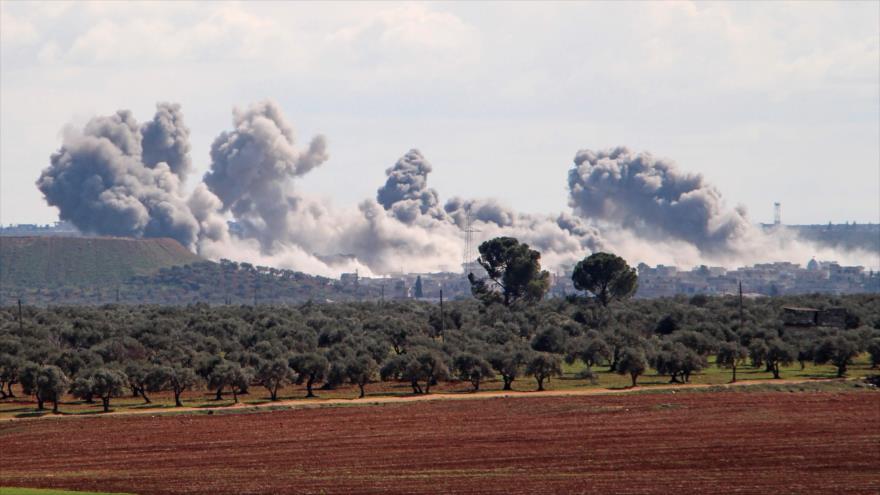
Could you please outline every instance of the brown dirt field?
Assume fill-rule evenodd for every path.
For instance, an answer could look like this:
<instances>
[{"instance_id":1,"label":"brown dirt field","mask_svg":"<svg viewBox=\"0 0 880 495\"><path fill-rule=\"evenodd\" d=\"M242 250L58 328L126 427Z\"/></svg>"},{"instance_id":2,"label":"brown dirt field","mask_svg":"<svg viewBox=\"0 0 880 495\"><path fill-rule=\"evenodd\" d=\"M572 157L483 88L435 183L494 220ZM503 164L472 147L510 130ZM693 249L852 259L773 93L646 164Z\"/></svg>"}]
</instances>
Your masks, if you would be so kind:
<instances>
[{"instance_id":1,"label":"brown dirt field","mask_svg":"<svg viewBox=\"0 0 880 495\"><path fill-rule=\"evenodd\" d=\"M437 401L235 414L92 417L0 423L0 485L50 487L145 493L629 493L652 494L681 493L880 493L880 393L874 392L727 392Z\"/></svg>"}]
</instances>

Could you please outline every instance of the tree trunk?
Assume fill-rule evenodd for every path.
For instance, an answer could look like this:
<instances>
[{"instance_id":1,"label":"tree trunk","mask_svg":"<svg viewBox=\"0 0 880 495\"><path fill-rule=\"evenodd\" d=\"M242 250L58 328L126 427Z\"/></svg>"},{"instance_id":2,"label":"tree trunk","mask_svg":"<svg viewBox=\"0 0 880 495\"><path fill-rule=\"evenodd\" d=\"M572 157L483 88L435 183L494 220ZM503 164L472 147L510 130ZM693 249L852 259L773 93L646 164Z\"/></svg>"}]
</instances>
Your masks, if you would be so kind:
<instances>
[{"instance_id":1,"label":"tree trunk","mask_svg":"<svg viewBox=\"0 0 880 495\"><path fill-rule=\"evenodd\" d=\"M473 386L475 392L478 391L479 391L480 384L480 380L471 380L471 382Z\"/></svg>"},{"instance_id":2,"label":"tree trunk","mask_svg":"<svg viewBox=\"0 0 880 495\"><path fill-rule=\"evenodd\" d=\"M14 382L12 381L10 381L7 385L8 391L7 393L8 397L15 397L15 394L13 393L13 389L12 387Z\"/></svg>"},{"instance_id":3,"label":"tree trunk","mask_svg":"<svg viewBox=\"0 0 880 495\"><path fill-rule=\"evenodd\" d=\"M773 364L771 366L774 379L779 379L780 377L779 372L779 368L778 364Z\"/></svg>"},{"instance_id":4,"label":"tree trunk","mask_svg":"<svg viewBox=\"0 0 880 495\"><path fill-rule=\"evenodd\" d=\"M216 401L222 400L222 397L223 387L221 387L217 389L215 399Z\"/></svg>"},{"instance_id":5,"label":"tree trunk","mask_svg":"<svg viewBox=\"0 0 880 495\"><path fill-rule=\"evenodd\" d=\"M175 402L175 407L182 407L183 405L180 399L180 396L182 392L182 390L176 390L175 388L174 392Z\"/></svg>"},{"instance_id":6,"label":"tree trunk","mask_svg":"<svg viewBox=\"0 0 880 495\"><path fill-rule=\"evenodd\" d=\"M306 386L307 384L307 398L311 398L315 396L314 395L312 389L314 379L310 377L307 381Z\"/></svg>"},{"instance_id":7,"label":"tree trunk","mask_svg":"<svg viewBox=\"0 0 880 495\"><path fill-rule=\"evenodd\" d=\"M44 411L44 401L38 394L37 397L37 402L38 406L37 409L42 411L43 409Z\"/></svg>"},{"instance_id":8,"label":"tree trunk","mask_svg":"<svg viewBox=\"0 0 880 495\"><path fill-rule=\"evenodd\" d=\"M145 401L146 404L151 404L151 399L146 395L145 390L143 387L140 391L140 394Z\"/></svg>"},{"instance_id":9,"label":"tree trunk","mask_svg":"<svg viewBox=\"0 0 880 495\"><path fill-rule=\"evenodd\" d=\"M53 401L53 407L52 412L57 414L59 412L58 405L58 400L56 397Z\"/></svg>"},{"instance_id":10,"label":"tree trunk","mask_svg":"<svg viewBox=\"0 0 880 495\"><path fill-rule=\"evenodd\" d=\"M637 382L638 374L634 373L631 373L632 385L632 387L636 387L637 386Z\"/></svg>"},{"instance_id":11,"label":"tree trunk","mask_svg":"<svg viewBox=\"0 0 880 495\"><path fill-rule=\"evenodd\" d=\"M512 390L512 385L513 379L509 379L508 377L503 377L504 384L503 386L503 390L508 391Z\"/></svg>"},{"instance_id":12,"label":"tree trunk","mask_svg":"<svg viewBox=\"0 0 880 495\"><path fill-rule=\"evenodd\" d=\"M359 398L364 398L365 396L365 387L363 383L360 383L358 384L360 392Z\"/></svg>"},{"instance_id":13,"label":"tree trunk","mask_svg":"<svg viewBox=\"0 0 880 495\"><path fill-rule=\"evenodd\" d=\"M736 372L737 368L736 365L733 365L732 368L732 378L731 383L735 383L736 381Z\"/></svg>"},{"instance_id":14,"label":"tree trunk","mask_svg":"<svg viewBox=\"0 0 880 495\"><path fill-rule=\"evenodd\" d=\"M536 378L538 385L538 391L544 391L544 390L543 384L544 378L540 378L536 377Z\"/></svg>"},{"instance_id":15,"label":"tree trunk","mask_svg":"<svg viewBox=\"0 0 880 495\"><path fill-rule=\"evenodd\" d=\"M110 398L108 397L103 397L101 398L104 412L109 412Z\"/></svg>"},{"instance_id":16,"label":"tree trunk","mask_svg":"<svg viewBox=\"0 0 880 495\"><path fill-rule=\"evenodd\" d=\"M233 388L232 391L234 399L234 404L238 404L239 403L238 396L238 392L236 388Z\"/></svg>"}]
</instances>

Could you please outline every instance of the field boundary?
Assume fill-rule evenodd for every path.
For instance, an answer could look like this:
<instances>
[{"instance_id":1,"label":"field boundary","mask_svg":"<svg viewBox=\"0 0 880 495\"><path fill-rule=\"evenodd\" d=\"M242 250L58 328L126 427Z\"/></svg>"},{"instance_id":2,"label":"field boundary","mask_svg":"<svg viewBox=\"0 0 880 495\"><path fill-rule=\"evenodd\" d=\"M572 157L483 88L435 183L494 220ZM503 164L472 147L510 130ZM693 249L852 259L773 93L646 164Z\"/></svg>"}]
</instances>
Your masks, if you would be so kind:
<instances>
[{"instance_id":1,"label":"field boundary","mask_svg":"<svg viewBox=\"0 0 880 495\"><path fill-rule=\"evenodd\" d=\"M212 407L170 407L112 411L104 413L66 415L66 414L48 414L37 417L14 417L0 418L0 422L11 421L35 421L51 419L65 419L145 415L163 415L197 413L205 414L265 411L323 407L364 406L387 404L414 403L428 401L504 399L552 397L568 397L618 395L648 392L668 392L713 389L731 389L758 386L793 385L811 383L841 383L851 379L841 378L810 378L806 379L751 380L723 384L676 384L641 386L622 388L599 388L532 391L486 391L399 396L381 396L345 399L337 398L291 399L250 404L242 403L231 405Z\"/></svg>"}]
</instances>

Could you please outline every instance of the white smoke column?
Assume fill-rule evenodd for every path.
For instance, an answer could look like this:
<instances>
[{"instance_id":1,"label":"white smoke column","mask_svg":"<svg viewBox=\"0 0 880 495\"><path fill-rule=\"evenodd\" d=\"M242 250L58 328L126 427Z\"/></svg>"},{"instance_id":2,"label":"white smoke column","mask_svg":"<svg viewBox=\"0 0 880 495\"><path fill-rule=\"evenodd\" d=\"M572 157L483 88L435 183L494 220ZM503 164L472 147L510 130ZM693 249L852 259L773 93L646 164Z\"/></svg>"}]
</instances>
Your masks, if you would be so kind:
<instances>
[{"instance_id":1,"label":"white smoke column","mask_svg":"<svg viewBox=\"0 0 880 495\"><path fill-rule=\"evenodd\" d=\"M142 160L142 139L141 130L131 113L123 110L110 117L95 117L82 129L67 128L62 147L52 155L50 166L43 171L36 184L50 205L58 207L60 219L69 221L83 232L110 235L141 237L171 237L192 248L197 238L199 226L183 199L180 179L165 162L159 162L147 167Z\"/></svg>"}]
</instances>

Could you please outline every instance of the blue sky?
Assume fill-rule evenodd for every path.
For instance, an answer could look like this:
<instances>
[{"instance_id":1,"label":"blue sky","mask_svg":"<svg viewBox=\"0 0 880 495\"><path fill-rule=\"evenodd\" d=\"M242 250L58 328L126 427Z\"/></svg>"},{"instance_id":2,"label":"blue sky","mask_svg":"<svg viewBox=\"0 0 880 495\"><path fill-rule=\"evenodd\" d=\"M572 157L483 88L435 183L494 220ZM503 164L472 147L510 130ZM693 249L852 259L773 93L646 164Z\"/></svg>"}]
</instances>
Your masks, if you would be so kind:
<instances>
[{"instance_id":1,"label":"blue sky","mask_svg":"<svg viewBox=\"0 0 880 495\"><path fill-rule=\"evenodd\" d=\"M64 126L125 107L143 121L151 118L156 101L181 102L192 134L192 158L198 176L208 168L208 148L216 135L231 127L231 108L268 98L279 102L303 143L319 132L328 137L330 160L297 183L297 187L351 206L374 194L384 180L383 172L410 148L418 147L435 167L429 181L442 197L495 197L522 212L567 211L566 175L577 149L625 146L675 160L684 170L702 173L719 188L730 205L745 204L753 221L771 221L773 201L781 201L786 223L880 222L880 6L879 2L811 3L416 3L104 3L88 4L1 2L0 39L0 223L52 222L58 213L46 205L33 183L59 145Z\"/></svg>"}]
</instances>

